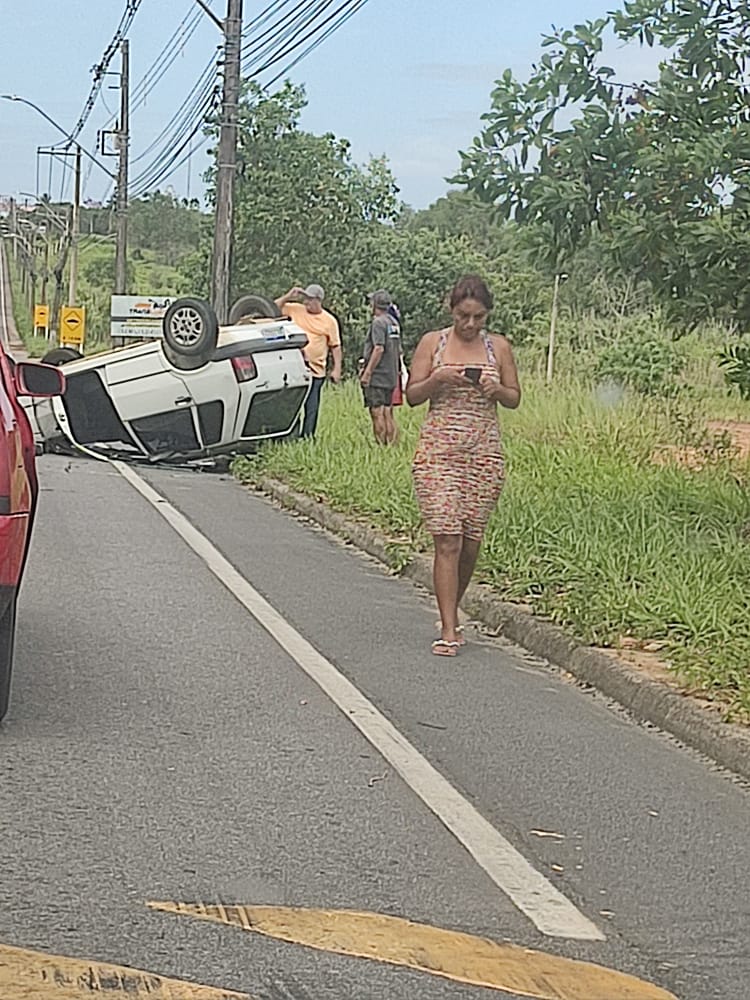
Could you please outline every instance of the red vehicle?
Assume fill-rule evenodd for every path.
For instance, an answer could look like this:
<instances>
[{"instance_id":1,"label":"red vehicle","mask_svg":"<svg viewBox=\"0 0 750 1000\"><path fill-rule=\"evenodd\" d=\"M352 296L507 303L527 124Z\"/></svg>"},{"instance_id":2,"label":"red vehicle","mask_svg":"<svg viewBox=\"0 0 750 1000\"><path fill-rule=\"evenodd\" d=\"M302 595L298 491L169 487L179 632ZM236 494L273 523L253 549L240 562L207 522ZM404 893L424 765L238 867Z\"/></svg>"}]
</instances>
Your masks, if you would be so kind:
<instances>
[{"instance_id":1,"label":"red vehicle","mask_svg":"<svg viewBox=\"0 0 750 1000\"><path fill-rule=\"evenodd\" d=\"M13 655L17 598L28 550L38 491L33 434L25 412L19 401L18 396L47 397L61 394L65 387L64 377L58 368L29 362L14 362L0 343L0 721L4 717L8 706Z\"/></svg>"}]
</instances>

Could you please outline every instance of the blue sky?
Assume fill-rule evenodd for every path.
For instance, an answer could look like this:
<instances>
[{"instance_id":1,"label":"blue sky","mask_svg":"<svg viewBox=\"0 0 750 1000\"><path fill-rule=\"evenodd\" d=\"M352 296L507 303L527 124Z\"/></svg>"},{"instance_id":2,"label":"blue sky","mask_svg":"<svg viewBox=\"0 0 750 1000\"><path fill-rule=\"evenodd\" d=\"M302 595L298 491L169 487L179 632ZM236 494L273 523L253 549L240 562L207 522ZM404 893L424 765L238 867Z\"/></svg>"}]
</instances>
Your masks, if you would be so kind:
<instances>
[{"instance_id":1,"label":"blue sky","mask_svg":"<svg viewBox=\"0 0 750 1000\"><path fill-rule=\"evenodd\" d=\"M291 79L306 85L309 102L302 124L314 132L331 131L352 141L354 157L362 163L370 155L387 155L405 201L416 207L425 207L448 189L444 178L458 168L458 149L467 146L478 129L480 116L488 107L493 82L507 66L523 77L540 52L540 37L553 23L561 27L602 15L615 4L600 0L370 0L363 9L288 74ZM38 0L14 5L13 16L6 18L0 38L0 94L15 93L35 102L67 129L72 129L84 105L91 83L90 68L101 59L124 10L126 0ZM132 115L133 177L152 160L153 152L135 160L163 131L220 42L218 29L203 15L191 37L183 44L173 64ZM37 147L58 141L56 132L28 107L0 100L0 196L37 190ZM132 82L136 86L178 26L196 6L193 0L143 0L130 30ZM614 46L607 57L623 80L633 81L653 74L655 55L634 45ZM116 77L108 78L81 141L93 151L97 134L117 107ZM159 186L172 186L177 195L201 194L200 175L208 161L202 151ZM65 192L62 168L46 157L40 160L39 189L58 197ZM95 168L85 176L85 197L98 200L108 194L109 179ZM269 0L244 0L247 25ZM212 0L211 7L222 16L226 0ZM119 69L119 56L109 68ZM105 161L113 170L116 160Z\"/></svg>"}]
</instances>

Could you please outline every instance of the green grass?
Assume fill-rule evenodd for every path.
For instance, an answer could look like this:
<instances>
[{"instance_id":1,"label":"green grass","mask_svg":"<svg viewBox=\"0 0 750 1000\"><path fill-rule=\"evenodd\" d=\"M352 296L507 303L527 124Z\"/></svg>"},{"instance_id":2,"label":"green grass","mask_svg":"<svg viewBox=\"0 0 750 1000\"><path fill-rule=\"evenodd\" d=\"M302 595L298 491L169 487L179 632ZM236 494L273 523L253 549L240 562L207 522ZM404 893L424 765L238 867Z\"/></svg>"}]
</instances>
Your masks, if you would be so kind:
<instances>
[{"instance_id":1,"label":"green grass","mask_svg":"<svg viewBox=\"0 0 750 1000\"><path fill-rule=\"evenodd\" d=\"M750 718L750 466L731 457L722 441L706 433L702 420L714 412L710 397L664 403L592 392L583 382L568 378L557 383L552 391L531 378L521 409L502 415L509 469L508 485L487 532L477 574L505 599L527 604L585 642L614 647L623 636L664 642L664 654L684 681L720 699L734 717ZM237 460L236 473L247 482L268 474L378 528L404 553L428 548L429 540L421 527L411 485L410 464L424 410L397 410L402 439L395 449L376 448L357 387L351 384L324 392L318 439L264 449L256 458ZM691 446L705 456L706 466L694 472L673 461L655 465L653 451L661 445ZM750 405L732 403L731 415L750 420Z\"/></svg>"}]
</instances>

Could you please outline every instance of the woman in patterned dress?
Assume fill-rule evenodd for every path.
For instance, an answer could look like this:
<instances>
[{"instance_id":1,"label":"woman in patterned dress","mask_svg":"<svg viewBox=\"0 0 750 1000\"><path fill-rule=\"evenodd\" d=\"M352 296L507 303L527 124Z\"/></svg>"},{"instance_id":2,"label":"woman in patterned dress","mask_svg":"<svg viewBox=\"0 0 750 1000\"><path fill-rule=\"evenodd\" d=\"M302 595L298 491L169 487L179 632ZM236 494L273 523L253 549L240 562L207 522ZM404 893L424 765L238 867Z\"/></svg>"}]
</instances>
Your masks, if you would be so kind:
<instances>
[{"instance_id":1,"label":"woman in patterned dress","mask_svg":"<svg viewBox=\"0 0 750 1000\"><path fill-rule=\"evenodd\" d=\"M504 466L496 404L513 409L519 405L521 394L513 353L507 338L485 332L485 324L493 303L491 293L482 279L471 274L457 281L450 298L453 326L424 334L415 352L406 391L407 402L415 407L429 400L429 410L422 426L412 470L416 495L424 524L434 540L433 582L440 614L441 637L432 644L435 655L454 656L462 642L458 620L458 607L473 573L485 528L503 487Z\"/></svg>"}]
</instances>

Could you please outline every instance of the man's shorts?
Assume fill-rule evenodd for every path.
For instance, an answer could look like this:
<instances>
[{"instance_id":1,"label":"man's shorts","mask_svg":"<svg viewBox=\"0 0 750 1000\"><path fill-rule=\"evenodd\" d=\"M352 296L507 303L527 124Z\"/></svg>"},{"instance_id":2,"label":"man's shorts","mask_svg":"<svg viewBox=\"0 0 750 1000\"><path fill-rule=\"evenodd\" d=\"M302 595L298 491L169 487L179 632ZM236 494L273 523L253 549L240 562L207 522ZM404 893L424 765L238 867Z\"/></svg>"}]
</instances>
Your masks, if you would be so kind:
<instances>
[{"instance_id":1,"label":"man's shorts","mask_svg":"<svg viewBox=\"0 0 750 1000\"><path fill-rule=\"evenodd\" d=\"M364 405L369 409L388 407L392 407L392 400L395 387L383 388L369 385L371 386L363 386Z\"/></svg>"}]
</instances>

